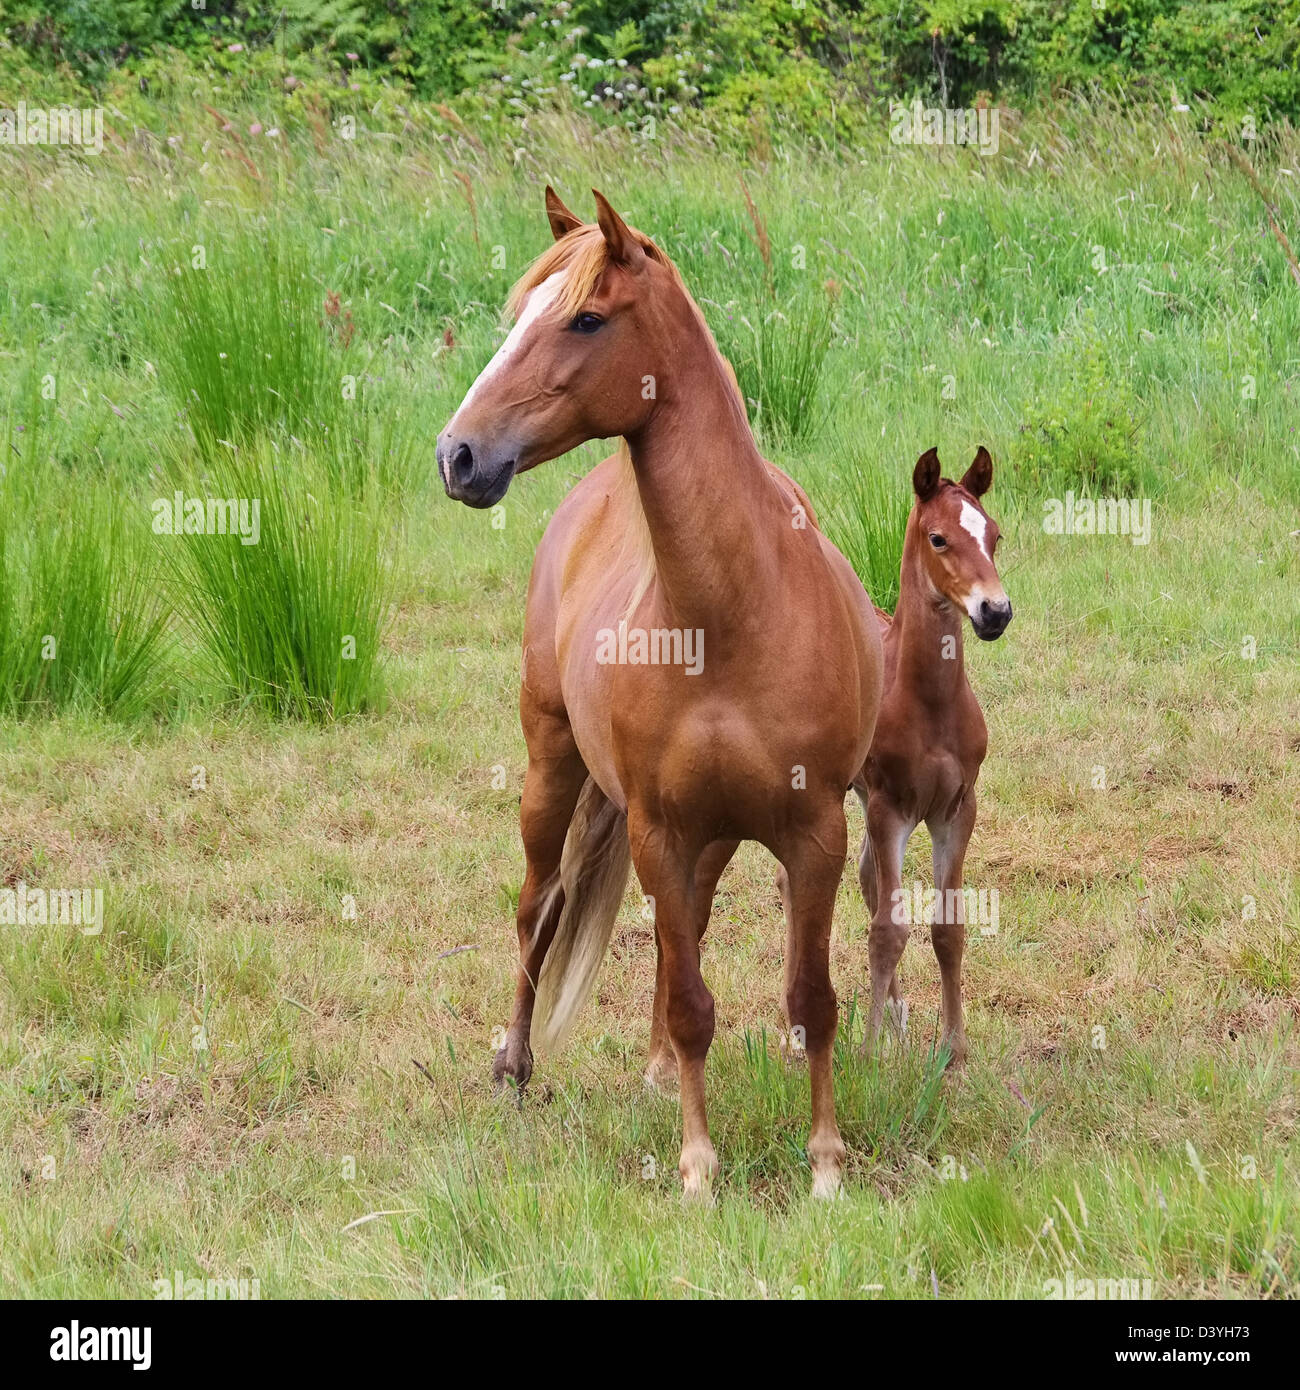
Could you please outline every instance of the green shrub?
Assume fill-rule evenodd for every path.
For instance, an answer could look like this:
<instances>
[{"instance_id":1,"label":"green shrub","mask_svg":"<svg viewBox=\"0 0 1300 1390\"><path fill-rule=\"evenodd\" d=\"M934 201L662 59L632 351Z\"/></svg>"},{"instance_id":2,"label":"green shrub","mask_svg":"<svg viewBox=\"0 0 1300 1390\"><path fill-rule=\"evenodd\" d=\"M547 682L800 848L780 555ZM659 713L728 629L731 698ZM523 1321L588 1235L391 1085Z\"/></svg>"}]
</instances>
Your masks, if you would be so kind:
<instances>
[{"instance_id":1,"label":"green shrub","mask_svg":"<svg viewBox=\"0 0 1300 1390\"><path fill-rule=\"evenodd\" d=\"M1150 472L1143 439L1145 410L1127 382L1125 373L1107 362L1099 340L1089 333L1081 350L1070 354L1070 362L1050 394L1040 393L1025 413L1010 452L1019 489L1033 494L1046 489L1071 488L1094 495L1107 492L1129 495L1142 487Z\"/></svg>"}]
</instances>

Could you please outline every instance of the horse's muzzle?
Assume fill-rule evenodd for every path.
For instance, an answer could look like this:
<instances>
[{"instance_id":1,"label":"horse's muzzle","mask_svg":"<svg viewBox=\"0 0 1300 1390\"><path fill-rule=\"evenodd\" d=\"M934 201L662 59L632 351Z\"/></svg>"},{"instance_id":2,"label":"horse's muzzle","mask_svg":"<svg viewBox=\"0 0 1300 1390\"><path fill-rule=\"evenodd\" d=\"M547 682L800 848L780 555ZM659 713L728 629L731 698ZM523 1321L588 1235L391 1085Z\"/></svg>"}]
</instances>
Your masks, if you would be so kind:
<instances>
[{"instance_id":1,"label":"horse's muzzle","mask_svg":"<svg viewBox=\"0 0 1300 1390\"><path fill-rule=\"evenodd\" d=\"M997 639L1005 631L1013 616L1012 607L1009 600L1004 599L999 602L991 602L985 598L980 604L978 613L971 618L972 626L976 634L981 640L990 641Z\"/></svg>"},{"instance_id":2,"label":"horse's muzzle","mask_svg":"<svg viewBox=\"0 0 1300 1390\"><path fill-rule=\"evenodd\" d=\"M514 456L502 457L491 452L476 452L467 441L454 442L444 437L437 445L437 462L447 495L452 499L480 509L493 506L505 495L516 471L516 460Z\"/></svg>"}]
</instances>

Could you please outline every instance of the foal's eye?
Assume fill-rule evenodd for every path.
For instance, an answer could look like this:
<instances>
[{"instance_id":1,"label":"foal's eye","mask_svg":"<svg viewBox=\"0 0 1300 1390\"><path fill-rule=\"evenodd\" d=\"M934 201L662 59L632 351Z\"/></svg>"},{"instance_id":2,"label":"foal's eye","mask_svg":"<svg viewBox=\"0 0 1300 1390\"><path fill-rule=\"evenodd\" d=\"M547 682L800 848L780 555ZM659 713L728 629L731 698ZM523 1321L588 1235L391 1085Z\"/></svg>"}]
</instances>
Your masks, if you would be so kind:
<instances>
[{"instance_id":1,"label":"foal's eye","mask_svg":"<svg viewBox=\"0 0 1300 1390\"><path fill-rule=\"evenodd\" d=\"M934 549L939 550L946 548L947 543L943 536L932 532L929 536L930 543Z\"/></svg>"},{"instance_id":2,"label":"foal's eye","mask_svg":"<svg viewBox=\"0 0 1300 1390\"><path fill-rule=\"evenodd\" d=\"M596 332L603 325L604 321L600 316L592 313L584 313L576 316L571 325L574 330L580 333L589 334Z\"/></svg>"}]
</instances>

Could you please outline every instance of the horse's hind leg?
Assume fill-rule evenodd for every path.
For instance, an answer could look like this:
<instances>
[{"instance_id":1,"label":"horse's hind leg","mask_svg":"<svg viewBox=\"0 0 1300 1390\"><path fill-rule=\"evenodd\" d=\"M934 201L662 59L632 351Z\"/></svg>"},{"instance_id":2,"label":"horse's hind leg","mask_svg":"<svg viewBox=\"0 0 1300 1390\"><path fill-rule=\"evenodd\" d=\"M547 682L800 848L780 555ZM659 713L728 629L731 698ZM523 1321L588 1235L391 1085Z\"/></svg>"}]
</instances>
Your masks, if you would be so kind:
<instances>
[{"instance_id":1,"label":"horse's hind leg","mask_svg":"<svg viewBox=\"0 0 1300 1390\"><path fill-rule=\"evenodd\" d=\"M661 1089L677 1077L677 1060L671 1044L667 1020L667 983L666 960L661 939L656 929L656 980L653 1007L649 1058L645 1074L646 1084L654 1089ZM708 925L714 896L719 879L738 847L739 841L716 841L706 847L697 863L694 880L694 909L697 945L702 940Z\"/></svg>"},{"instance_id":2,"label":"horse's hind leg","mask_svg":"<svg viewBox=\"0 0 1300 1390\"><path fill-rule=\"evenodd\" d=\"M512 1016L504 1044L494 1059L493 1076L499 1087L510 1077L521 1091L530 1079L533 1064L530 1037L536 983L565 905L559 870L565 839L587 772L565 721L546 720L529 739L530 754L521 803L520 823L527 868L516 915L520 964Z\"/></svg>"},{"instance_id":3,"label":"horse's hind leg","mask_svg":"<svg viewBox=\"0 0 1300 1390\"><path fill-rule=\"evenodd\" d=\"M966 1057L961 976L966 930L963 887L964 858L976 817L976 803L973 787L966 794L953 816L945 822L929 823L933 846L932 858L936 893L935 913L931 929L932 941L941 972L941 1003L942 1043L950 1052L949 1068L962 1068Z\"/></svg>"}]
</instances>

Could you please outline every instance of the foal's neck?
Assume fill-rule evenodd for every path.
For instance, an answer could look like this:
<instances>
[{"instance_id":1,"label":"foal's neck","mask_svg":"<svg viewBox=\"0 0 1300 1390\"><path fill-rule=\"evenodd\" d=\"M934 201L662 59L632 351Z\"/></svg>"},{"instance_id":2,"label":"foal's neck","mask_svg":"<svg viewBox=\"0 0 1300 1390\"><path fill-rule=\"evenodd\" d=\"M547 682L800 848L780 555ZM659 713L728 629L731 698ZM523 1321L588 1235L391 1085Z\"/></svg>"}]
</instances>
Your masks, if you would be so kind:
<instances>
[{"instance_id":1,"label":"foal's neck","mask_svg":"<svg viewBox=\"0 0 1300 1390\"><path fill-rule=\"evenodd\" d=\"M954 698L964 681L963 614L936 593L926 576L919 549L924 542L918 527L909 521L901 568L900 597L891 627L898 645L895 680L903 685L919 703L933 707L945 706Z\"/></svg>"},{"instance_id":2,"label":"foal's neck","mask_svg":"<svg viewBox=\"0 0 1300 1390\"><path fill-rule=\"evenodd\" d=\"M783 502L753 439L742 404L709 333L694 307L684 300L675 326L672 378L655 382L659 402L647 423L627 439L637 486L654 550L656 578L673 619L683 627L712 626L711 619L721 619L720 636L760 617L767 589L780 578L771 535L785 514Z\"/></svg>"}]
</instances>

